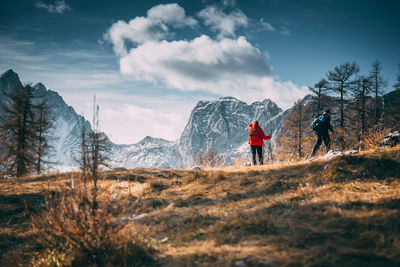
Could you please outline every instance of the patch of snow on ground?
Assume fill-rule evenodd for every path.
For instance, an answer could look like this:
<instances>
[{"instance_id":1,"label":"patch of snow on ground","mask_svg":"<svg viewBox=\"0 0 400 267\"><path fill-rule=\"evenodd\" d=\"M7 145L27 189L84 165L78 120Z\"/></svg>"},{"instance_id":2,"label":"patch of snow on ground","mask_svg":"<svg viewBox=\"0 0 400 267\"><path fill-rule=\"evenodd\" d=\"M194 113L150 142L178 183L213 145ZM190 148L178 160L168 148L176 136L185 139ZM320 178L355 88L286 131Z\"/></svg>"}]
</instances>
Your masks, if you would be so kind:
<instances>
[{"instance_id":1,"label":"patch of snow on ground","mask_svg":"<svg viewBox=\"0 0 400 267\"><path fill-rule=\"evenodd\" d=\"M331 159L335 157L341 156L345 155L341 152L339 151L335 151L331 150L329 151L327 151L329 152L320 158L325 159Z\"/></svg>"}]
</instances>

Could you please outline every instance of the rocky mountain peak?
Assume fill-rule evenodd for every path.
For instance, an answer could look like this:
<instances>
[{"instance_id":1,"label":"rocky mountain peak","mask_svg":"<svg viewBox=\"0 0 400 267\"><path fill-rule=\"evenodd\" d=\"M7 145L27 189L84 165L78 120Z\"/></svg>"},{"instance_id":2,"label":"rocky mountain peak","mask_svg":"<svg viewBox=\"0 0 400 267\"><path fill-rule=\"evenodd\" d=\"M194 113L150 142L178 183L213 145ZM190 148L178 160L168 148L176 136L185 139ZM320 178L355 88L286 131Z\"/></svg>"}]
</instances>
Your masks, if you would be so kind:
<instances>
[{"instance_id":1,"label":"rocky mountain peak","mask_svg":"<svg viewBox=\"0 0 400 267\"><path fill-rule=\"evenodd\" d=\"M17 79L19 80L18 74L16 73L11 69L10 69L6 71L2 74L1 73L0 79L16 80Z\"/></svg>"},{"instance_id":2,"label":"rocky mountain peak","mask_svg":"<svg viewBox=\"0 0 400 267\"><path fill-rule=\"evenodd\" d=\"M20 81L18 74L16 73L11 69L9 69L0 76L0 92L7 93L13 90L18 87L22 86L22 84Z\"/></svg>"},{"instance_id":3,"label":"rocky mountain peak","mask_svg":"<svg viewBox=\"0 0 400 267\"><path fill-rule=\"evenodd\" d=\"M217 100L219 102L242 102L234 97L226 96L224 97L222 97Z\"/></svg>"},{"instance_id":4,"label":"rocky mountain peak","mask_svg":"<svg viewBox=\"0 0 400 267\"><path fill-rule=\"evenodd\" d=\"M138 142L140 143L137 144L142 145L150 145L148 144L155 145L165 145L172 142L169 141L161 138L154 138L150 136L146 136L145 138Z\"/></svg>"},{"instance_id":5,"label":"rocky mountain peak","mask_svg":"<svg viewBox=\"0 0 400 267\"><path fill-rule=\"evenodd\" d=\"M45 94L47 90L45 86L41 83L40 82L38 83L33 87L39 94L43 95Z\"/></svg>"},{"instance_id":6,"label":"rocky mountain peak","mask_svg":"<svg viewBox=\"0 0 400 267\"><path fill-rule=\"evenodd\" d=\"M221 154L223 155L226 162L229 163L233 160L232 155L233 151L247 142L248 136L247 127L250 122L255 119L259 120L262 126L268 126L268 122L282 112L282 111L275 103L268 99L261 102L255 102L250 105L233 97L224 97L213 101L201 101L193 110L184 131L181 136L179 143L183 161L189 165L192 164L193 156L200 152L205 152L212 146Z\"/></svg>"}]
</instances>

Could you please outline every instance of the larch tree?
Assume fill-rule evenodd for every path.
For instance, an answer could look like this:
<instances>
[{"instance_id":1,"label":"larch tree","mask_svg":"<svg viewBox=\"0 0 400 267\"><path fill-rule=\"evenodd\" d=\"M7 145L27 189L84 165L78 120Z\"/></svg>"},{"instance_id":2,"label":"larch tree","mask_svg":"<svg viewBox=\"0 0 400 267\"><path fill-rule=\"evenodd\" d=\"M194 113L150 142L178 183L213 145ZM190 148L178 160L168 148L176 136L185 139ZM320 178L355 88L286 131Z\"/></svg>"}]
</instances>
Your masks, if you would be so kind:
<instances>
[{"instance_id":1,"label":"larch tree","mask_svg":"<svg viewBox=\"0 0 400 267\"><path fill-rule=\"evenodd\" d=\"M353 76L359 72L359 66L355 62L351 63L347 62L343 64L334 68L334 70L328 72L327 77L329 82L329 86L332 91L339 95L339 105L340 117L339 124L340 130L339 135L340 133L339 139L340 147L343 151L346 146L344 135L345 137L345 114L344 116L345 108L345 102L349 93L348 91L354 82Z\"/></svg>"},{"instance_id":2,"label":"larch tree","mask_svg":"<svg viewBox=\"0 0 400 267\"><path fill-rule=\"evenodd\" d=\"M373 87L373 92L375 99L374 104L375 102L374 109L374 125L377 125L381 116L380 97L382 94L384 89L387 85L387 81L383 78L382 71L381 63L377 60L372 64L372 70L370 74Z\"/></svg>"},{"instance_id":3,"label":"larch tree","mask_svg":"<svg viewBox=\"0 0 400 267\"><path fill-rule=\"evenodd\" d=\"M92 129L90 130L86 128L84 119L81 120L81 155L79 161L81 165L82 176L85 187L88 179L93 180L93 185L96 190L97 186L97 182L99 178L99 170L100 166L109 167L111 148L110 142L107 138L104 133L100 132L99 121L99 107L96 103L96 99L94 96L93 121Z\"/></svg>"},{"instance_id":4,"label":"larch tree","mask_svg":"<svg viewBox=\"0 0 400 267\"><path fill-rule=\"evenodd\" d=\"M313 85L315 86L311 87L310 85L309 90L315 95L317 102L317 108L316 112L321 114L323 106L323 101L327 94L329 90L328 89L328 82L326 79L322 78L320 81Z\"/></svg>"},{"instance_id":5,"label":"larch tree","mask_svg":"<svg viewBox=\"0 0 400 267\"><path fill-rule=\"evenodd\" d=\"M88 130L87 130L85 118L82 116L83 117L79 117L79 121L78 122L80 126L80 157L76 160L80 165L81 175L84 186L86 189L88 177L90 171L88 161L89 163L89 156L88 135Z\"/></svg>"},{"instance_id":6,"label":"larch tree","mask_svg":"<svg viewBox=\"0 0 400 267\"><path fill-rule=\"evenodd\" d=\"M208 167L215 167L220 165L223 163L223 159L222 158L218 153L216 149L212 146L205 152L200 151L194 156L193 160L195 164L202 165Z\"/></svg>"},{"instance_id":7,"label":"larch tree","mask_svg":"<svg viewBox=\"0 0 400 267\"><path fill-rule=\"evenodd\" d=\"M353 126L355 130L356 137L360 148L363 139L366 133L368 128L368 124L367 119L369 114L370 106L367 101L368 100L368 96L374 89L374 76L359 76L355 81L351 89L353 96L352 103L351 107L353 111L354 120Z\"/></svg>"},{"instance_id":8,"label":"larch tree","mask_svg":"<svg viewBox=\"0 0 400 267\"><path fill-rule=\"evenodd\" d=\"M298 100L294 105L291 110L289 114L286 118L283 127L282 136L279 140L281 144L281 153L284 157L292 159L302 159L305 155L305 149L304 144L307 143L305 139L309 139L310 135L310 131L308 131L309 119L305 111L305 107L302 101Z\"/></svg>"},{"instance_id":9,"label":"larch tree","mask_svg":"<svg viewBox=\"0 0 400 267\"><path fill-rule=\"evenodd\" d=\"M37 120L36 124L37 130L37 137L36 154L36 171L38 175L43 171L44 165L51 163L46 158L52 148L49 142L50 138L48 135L50 129L54 127L53 122L50 116L50 106L45 100L37 105Z\"/></svg>"},{"instance_id":10,"label":"larch tree","mask_svg":"<svg viewBox=\"0 0 400 267\"><path fill-rule=\"evenodd\" d=\"M30 85L27 85L16 89L7 95L9 98L9 103L2 106L3 114L0 120L0 144L2 151L1 162L6 165L5 168L9 174L15 175L18 177L31 173L35 163L35 154L38 137L38 132L36 123L35 110L36 107L33 103L34 96L33 89Z\"/></svg>"}]
</instances>

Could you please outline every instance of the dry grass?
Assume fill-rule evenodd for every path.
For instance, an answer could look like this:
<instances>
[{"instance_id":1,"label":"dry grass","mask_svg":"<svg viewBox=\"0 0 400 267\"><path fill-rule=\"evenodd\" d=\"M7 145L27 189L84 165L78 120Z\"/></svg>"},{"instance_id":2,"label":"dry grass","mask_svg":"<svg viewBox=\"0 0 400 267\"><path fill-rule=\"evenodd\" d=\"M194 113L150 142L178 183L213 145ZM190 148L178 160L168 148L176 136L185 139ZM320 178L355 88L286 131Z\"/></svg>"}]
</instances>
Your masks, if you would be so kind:
<instances>
[{"instance_id":1,"label":"dry grass","mask_svg":"<svg viewBox=\"0 0 400 267\"><path fill-rule=\"evenodd\" d=\"M367 149L373 149L379 147L382 143L383 139L390 133L392 129L383 127L382 125L377 125L369 130L363 137L362 135L363 143L364 147Z\"/></svg>"},{"instance_id":2,"label":"dry grass","mask_svg":"<svg viewBox=\"0 0 400 267\"><path fill-rule=\"evenodd\" d=\"M375 149L363 153L309 163L298 162L261 166L202 171L170 170L135 170L104 173L100 185L103 191L99 197L112 213L111 219L143 215L129 221L112 242L117 249L120 240L132 240L140 234L151 243L154 261L163 266L235 266L236 262L250 266L400 266L400 147L388 149ZM60 262L68 263L68 250L61 252L37 242L31 227L31 214L44 214L44 192L51 190L58 192L60 185L71 184L71 174L61 174L53 176L27 177L19 180L13 179L1 181L0 190L0 235L1 261L11 258L14 262L7 262L10 266L36 259L39 251L42 259L55 258ZM107 251L123 259L125 250L136 251L131 242L120 251L111 246ZM123 266L123 262L114 262L115 266Z\"/></svg>"}]
</instances>

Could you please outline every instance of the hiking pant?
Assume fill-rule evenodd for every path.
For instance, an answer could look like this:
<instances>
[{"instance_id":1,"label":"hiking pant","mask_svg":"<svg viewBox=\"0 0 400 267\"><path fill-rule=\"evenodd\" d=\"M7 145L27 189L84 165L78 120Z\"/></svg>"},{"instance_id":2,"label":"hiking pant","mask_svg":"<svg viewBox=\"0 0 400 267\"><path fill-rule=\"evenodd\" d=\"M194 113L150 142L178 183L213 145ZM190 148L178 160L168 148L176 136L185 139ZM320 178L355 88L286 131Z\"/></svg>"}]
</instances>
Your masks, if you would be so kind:
<instances>
[{"instance_id":1,"label":"hiking pant","mask_svg":"<svg viewBox=\"0 0 400 267\"><path fill-rule=\"evenodd\" d=\"M330 148L330 139L329 132L323 133L318 133L317 131L317 139L315 144L312 150L311 156L314 156L317 151L322 143L323 140L326 148L327 153L328 152Z\"/></svg>"},{"instance_id":2,"label":"hiking pant","mask_svg":"<svg viewBox=\"0 0 400 267\"><path fill-rule=\"evenodd\" d=\"M260 165L263 165L263 155L262 146L253 146L251 145L252 158L253 164L254 165L256 165L256 154L258 154L258 158L259 158Z\"/></svg>"}]
</instances>

